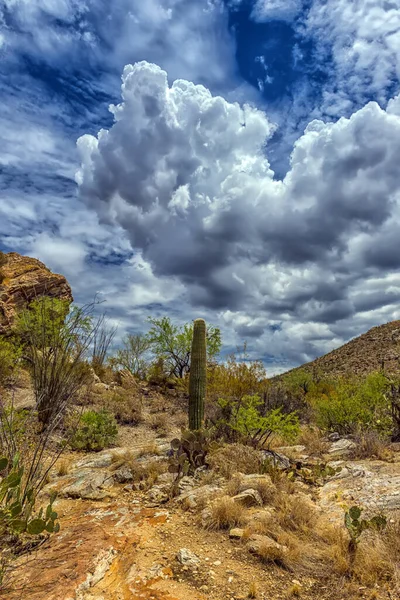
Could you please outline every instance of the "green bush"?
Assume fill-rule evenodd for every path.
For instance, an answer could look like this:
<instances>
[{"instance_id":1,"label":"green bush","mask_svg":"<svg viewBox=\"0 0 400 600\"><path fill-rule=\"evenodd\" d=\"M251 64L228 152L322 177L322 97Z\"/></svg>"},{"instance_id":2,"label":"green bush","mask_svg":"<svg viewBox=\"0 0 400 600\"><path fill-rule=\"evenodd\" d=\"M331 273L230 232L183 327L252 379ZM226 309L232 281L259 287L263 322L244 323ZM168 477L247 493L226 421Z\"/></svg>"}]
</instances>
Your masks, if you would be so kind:
<instances>
[{"instance_id":1,"label":"green bush","mask_svg":"<svg viewBox=\"0 0 400 600\"><path fill-rule=\"evenodd\" d=\"M326 389L324 394L316 395L312 401L316 423L323 429L330 431L336 431L342 435L354 433L360 430L373 430L386 435L391 433L393 426L390 403L385 394L387 387L387 380L381 372L369 374L363 381L340 379L332 383L330 387Z\"/></svg>"},{"instance_id":2,"label":"green bush","mask_svg":"<svg viewBox=\"0 0 400 600\"><path fill-rule=\"evenodd\" d=\"M79 424L71 439L70 444L72 448L77 450L98 451L110 446L115 442L118 431L116 422L114 416L110 413L104 410L99 412L93 411L87 411L80 417Z\"/></svg>"},{"instance_id":3,"label":"green bush","mask_svg":"<svg viewBox=\"0 0 400 600\"><path fill-rule=\"evenodd\" d=\"M20 348L8 340L4 338L0 338L0 384L6 383L7 379L11 376L17 364L18 359L21 355L21 351Z\"/></svg>"},{"instance_id":4,"label":"green bush","mask_svg":"<svg viewBox=\"0 0 400 600\"><path fill-rule=\"evenodd\" d=\"M219 399L218 403L223 413L230 414L228 418L223 424L223 428L226 427L237 434L238 439L257 447L261 447L270 442L274 435L278 435L289 441L293 441L299 433L299 420L295 413L283 414L280 408L269 411L264 416L261 410L264 403L257 394L253 396L244 396L238 405L234 405L226 399Z\"/></svg>"}]
</instances>

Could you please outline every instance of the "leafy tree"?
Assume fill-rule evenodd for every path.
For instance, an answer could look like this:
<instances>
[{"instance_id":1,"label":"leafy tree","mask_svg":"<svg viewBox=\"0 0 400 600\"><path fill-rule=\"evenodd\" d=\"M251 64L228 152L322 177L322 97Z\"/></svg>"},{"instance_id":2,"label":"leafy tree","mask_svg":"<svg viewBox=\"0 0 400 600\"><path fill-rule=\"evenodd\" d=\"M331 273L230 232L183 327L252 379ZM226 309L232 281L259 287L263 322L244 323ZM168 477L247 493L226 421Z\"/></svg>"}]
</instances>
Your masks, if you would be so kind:
<instances>
[{"instance_id":1,"label":"leafy tree","mask_svg":"<svg viewBox=\"0 0 400 600\"><path fill-rule=\"evenodd\" d=\"M193 335L193 323L187 323L182 326L174 325L169 317L164 317L160 318L149 318L148 320L151 326L148 336L151 348L156 357L164 360L164 364L169 374L182 379L188 371L189 373L191 348ZM209 325L207 331L207 356L209 361L214 360L219 353L221 348L221 336L219 328Z\"/></svg>"},{"instance_id":2,"label":"leafy tree","mask_svg":"<svg viewBox=\"0 0 400 600\"><path fill-rule=\"evenodd\" d=\"M117 351L116 356L111 359L110 362L112 366L118 366L129 371L132 375L141 379L145 379L149 364L149 352L151 345L149 338L145 335L141 334L128 334L123 341L123 348Z\"/></svg>"}]
</instances>

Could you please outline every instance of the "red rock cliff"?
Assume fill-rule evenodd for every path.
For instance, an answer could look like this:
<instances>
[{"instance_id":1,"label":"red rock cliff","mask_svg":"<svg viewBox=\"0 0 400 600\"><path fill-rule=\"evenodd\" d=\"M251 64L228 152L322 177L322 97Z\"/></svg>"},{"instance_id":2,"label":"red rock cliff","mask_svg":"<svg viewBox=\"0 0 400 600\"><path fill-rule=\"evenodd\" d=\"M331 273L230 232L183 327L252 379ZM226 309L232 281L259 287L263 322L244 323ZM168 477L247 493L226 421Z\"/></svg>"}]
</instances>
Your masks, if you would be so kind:
<instances>
[{"instance_id":1,"label":"red rock cliff","mask_svg":"<svg viewBox=\"0 0 400 600\"><path fill-rule=\"evenodd\" d=\"M22 256L17 253L12 252L4 255L8 260L2 268L3 281L0 285L0 334L5 334L9 332L15 319L16 314L29 305L31 301L41 296L47 296L73 302L71 289L65 277L61 275L52 273L43 263L34 258Z\"/></svg>"}]
</instances>

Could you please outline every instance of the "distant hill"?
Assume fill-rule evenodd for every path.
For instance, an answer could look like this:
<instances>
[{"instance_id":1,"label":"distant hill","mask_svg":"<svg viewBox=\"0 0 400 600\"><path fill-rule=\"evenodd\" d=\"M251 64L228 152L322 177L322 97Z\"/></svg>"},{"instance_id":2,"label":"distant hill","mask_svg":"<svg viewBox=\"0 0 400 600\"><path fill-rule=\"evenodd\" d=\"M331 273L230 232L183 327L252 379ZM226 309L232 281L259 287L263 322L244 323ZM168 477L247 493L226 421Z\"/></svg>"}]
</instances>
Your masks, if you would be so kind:
<instances>
[{"instance_id":1,"label":"distant hill","mask_svg":"<svg viewBox=\"0 0 400 600\"><path fill-rule=\"evenodd\" d=\"M310 371L316 371L325 375L366 375L371 372L381 369L383 363L386 371L390 373L400 372L400 321L396 320L373 328L367 332L323 356L288 372L292 372L300 368Z\"/></svg>"}]
</instances>

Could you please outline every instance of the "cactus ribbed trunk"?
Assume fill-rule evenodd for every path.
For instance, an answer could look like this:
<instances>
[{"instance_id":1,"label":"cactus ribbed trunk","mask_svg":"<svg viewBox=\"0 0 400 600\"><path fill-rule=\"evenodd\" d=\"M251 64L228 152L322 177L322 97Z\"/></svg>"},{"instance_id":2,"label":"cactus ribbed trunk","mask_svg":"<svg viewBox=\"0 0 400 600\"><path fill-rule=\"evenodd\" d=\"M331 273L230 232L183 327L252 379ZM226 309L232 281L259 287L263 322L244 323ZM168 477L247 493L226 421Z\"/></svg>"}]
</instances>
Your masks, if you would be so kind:
<instances>
[{"instance_id":1,"label":"cactus ribbed trunk","mask_svg":"<svg viewBox=\"0 0 400 600\"><path fill-rule=\"evenodd\" d=\"M207 360L206 353L206 322L202 319L196 319L194 323L189 381L189 430L198 430L202 428L204 416L204 405L206 393L206 364Z\"/></svg>"}]
</instances>

